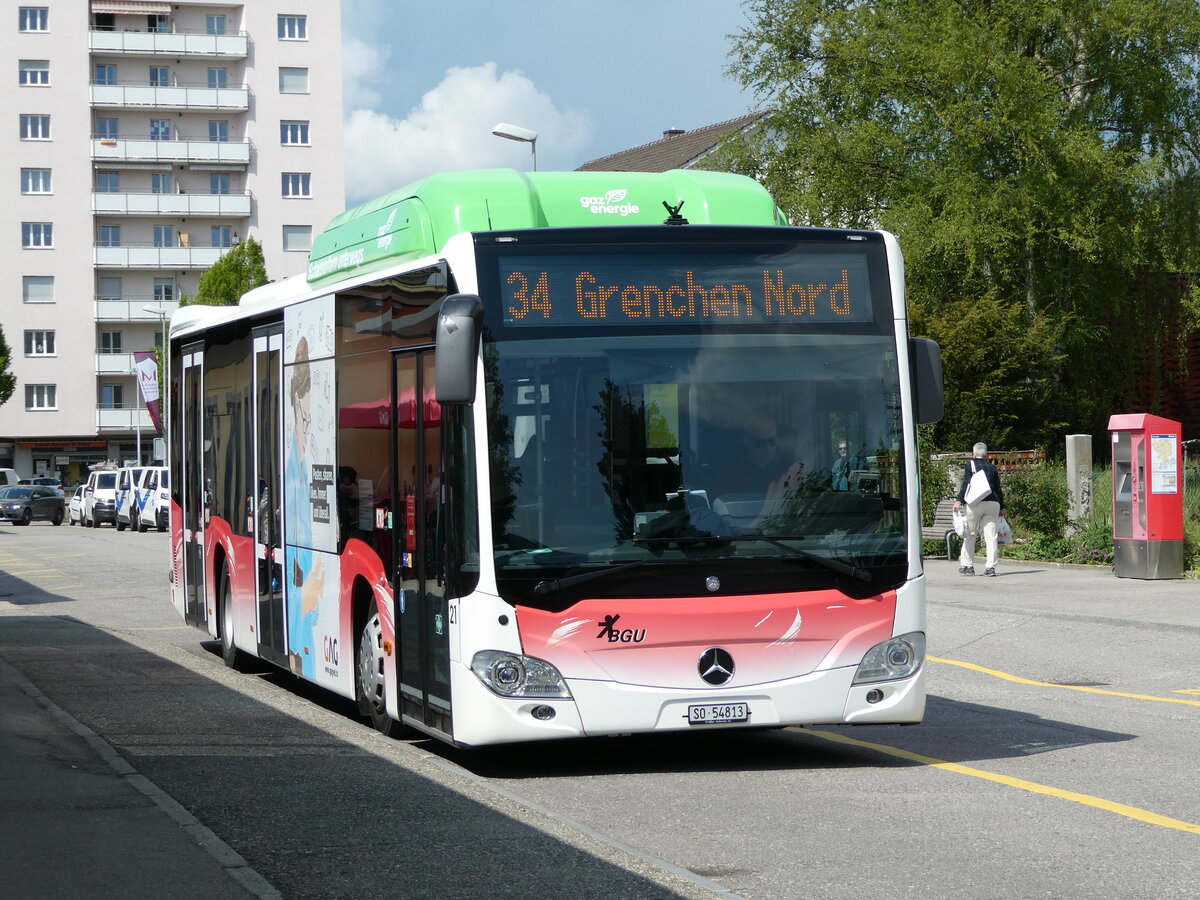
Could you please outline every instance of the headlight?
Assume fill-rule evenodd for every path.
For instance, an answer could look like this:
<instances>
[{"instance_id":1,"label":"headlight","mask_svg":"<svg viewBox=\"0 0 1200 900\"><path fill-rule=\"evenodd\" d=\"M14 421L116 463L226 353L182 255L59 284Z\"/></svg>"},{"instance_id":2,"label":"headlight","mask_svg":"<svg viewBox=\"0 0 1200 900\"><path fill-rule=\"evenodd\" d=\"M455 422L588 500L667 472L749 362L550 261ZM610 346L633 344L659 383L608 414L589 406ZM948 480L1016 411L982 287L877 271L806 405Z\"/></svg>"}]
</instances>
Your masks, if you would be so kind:
<instances>
[{"instance_id":1,"label":"headlight","mask_svg":"<svg viewBox=\"0 0 1200 900\"><path fill-rule=\"evenodd\" d=\"M858 684L902 679L910 676L920 669L925 657L925 634L920 632L914 632L894 637L871 648L864 656L854 676L853 683Z\"/></svg>"},{"instance_id":2,"label":"headlight","mask_svg":"<svg viewBox=\"0 0 1200 900\"><path fill-rule=\"evenodd\" d=\"M571 694L558 670L548 662L534 657L492 650L476 652L471 665L472 670L489 689L502 696L524 698L552 698L571 699Z\"/></svg>"}]
</instances>

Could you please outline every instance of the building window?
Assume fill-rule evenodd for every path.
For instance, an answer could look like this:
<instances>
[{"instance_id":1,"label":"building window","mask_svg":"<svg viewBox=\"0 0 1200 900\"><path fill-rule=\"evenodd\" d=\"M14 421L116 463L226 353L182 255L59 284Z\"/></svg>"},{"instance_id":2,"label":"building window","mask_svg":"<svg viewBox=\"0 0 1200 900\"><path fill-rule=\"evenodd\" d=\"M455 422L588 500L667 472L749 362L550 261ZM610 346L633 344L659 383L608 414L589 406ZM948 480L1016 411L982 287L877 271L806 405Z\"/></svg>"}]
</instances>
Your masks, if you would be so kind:
<instances>
[{"instance_id":1,"label":"building window","mask_svg":"<svg viewBox=\"0 0 1200 900\"><path fill-rule=\"evenodd\" d=\"M229 139L229 122L226 120L210 120L208 124L209 126L209 140L213 142L227 142Z\"/></svg>"},{"instance_id":2,"label":"building window","mask_svg":"<svg viewBox=\"0 0 1200 900\"><path fill-rule=\"evenodd\" d=\"M279 15L278 20L278 37L282 40L307 40L306 16L290 15Z\"/></svg>"},{"instance_id":3,"label":"building window","mask_svg":"<svg viewBox=\"0 0 1200 900\"><path fill-rule=\"evenodd\" d=\"M308 69L295 67L279 67L279 89L281 93L288 93L305 94L309 92L308 79Z\"/></svg>"},{"instance_id":4,"label":"building window","mask_svg":"<svg viewBox=\"0 0 1200 900\"><path fill-rule=\"evenodd\" d=\"M19 7L19 32L48 32L48 7Z\"/></svg>"},{"instance_id":5,"label":"building window","mask_svg":"<svg viewBox=\"0 0 1200 900\"><path fill-rule=\"evenodd\" d=\"M96 64L94 68L93 83L97 85L117 85L117 66L113 64Z\"/></svg>"},{"instance_id":6,"label":"building window","mask_svg":"<svg viewBox=\"0 0 1200 900\"><path fill-rule=\"evenodd\" d=\"M150 140L155 141L166 141L171 139L171 120L166 119L160 120L150 120Z\"/></svg>"},{"instance_id":7,"label":"building window","mask_svg":"<svg viewBox=\"0 0 1200 900\"><path fill-rule=\"evenodd\" d=\"M96 120L96 135L98 139L105 140L116 140L119 135L119 120L115 118L100 118Z\"/></svg>"},{"instance_id":8,"label":"building window","mask_svg":"<svg viewBox=\"0 0 1200 900\"><path fill-rule=\"evenodd\" d=\"M149 66L149 84L153 87L166 87L170 85L169 74L169 67L165 66Z\"/></svg>"},{"instance_id":9,"label":"building window","mask_svg":"<svg viewBox=\"0 0 1200 900\"><path fill-rule=\"evenodd\" d=\"M53 244L53 223L22 223L22 246L27 249L38 248L51 248Z\"/></svg>"},{"instance_id":10,"label":"building window","mask_svg":"<svg viewBox=\"0 0 1200 900\"><path fill-rule=\"evenodd\" d=\"M226 89L228 86L228 70L224 68L209 68L207 71L208 85L209 89Z\"/></svg>"},{"instance_id":11,"label":"building window","mask_svg":"<svg viewBox=\"0 0 1200 900\"><path fill-rule=\"evenodd\" d=\"M20 140L50 140L50 116L38 114L20 114Z\"/></svg>"},{"instance_id":12,"label":"building window","mask_svg":"<svg viewBox=\"0 0 1200 900\"><path fill-rule=\"evenodd\" d=\"M96 193L119 193L120 189L120 176L118 172L102 172L97 172L96 179Z\"/></svg>"},{"instance_id":13,"label":"building window","mask_svg":"<svg viewBox=\"0 0 1200 900\"><path fill-rule=\"evenodd\" d=\"M98 229L98 246L103 247L121 247L121 230L119 225L100 225Z\"/></svg>"},{"instance_id":14,"label":"building window","mask_svg":"<svg viewBox=\"0 0 1200 900\"><path fill-rule=\"evenodd\" d=\"M19 85L24 86L48 86L50 82L49 60L19 60Z\"/></svg>"},{"instance_id":15,"label":"building window","mask_svg":"<svg viewBox=\"0 0 1200 900\"><path fill-rule=\"evenodd\" d=\"M310 186L310 173L293 173L283 172L282 177L282 197L287 198L306 198L311 197Z\"/></svg>"},{"instance_id":16,"label":"building window","mask_svg":"<svg viewBox=\"0 0 1200 900\"><path fill-rule=\"evenodd\" d=\"M25 356L55 356L55 332L51 330L26 330L24 334Z\"/></svg>"},{"instance_id":17,"label":"building window","mask_svg":"<svg viewBox=\"0 0 1200 900\"><path fill-rule=\"evenodd\" d=\"M230 226L211 226L211 246L221 248L227 248L232 246L232 230Z\"/></svg>"},{"instance_id":18,"label":"building window","mask_svg":"<svg viewBox=\"0 0 1200 900\"><path fill-rule=\"evenodd\" d=\"M222 173L210 174L210 194L229 194L231 187L231 179L229 174Z\"/></svg>"},{"instance_id":19,"label":"building window","mask_svg":"<svg viewBox=\"0 0 1200 900\"><path fill-rule=\"evenodd\" d=\"M111 32L116 30L116 19L114 13L104 13L98 12L93 14L93 30L103 32Z\"/></svg>"},{"instance_id":20,"label":"building window","mask_svg":"<svg viewBox=\"0 0 1200 900\"><path fill-rule=\"evenodd\" d=\"M147 30L152 33L169 33L169 16L165 14L150 14L147 16L148 22L148 26Z\"/></svg>"},{"instance_id":21,"label":"building window","mask_svg":"<svg viewBox=\"0 0 1200 900\"><path fill-rule=\"evenodd\" d=\"M28 304L43 303L55 303L54 288L54 276L38 276L28 275L22 277L23 302Z\"/></svg>"},{"instance_id":22,"label":"building window","mask_svg":"<svg viewBox=\"0 0 1200 900\"><path fill-rule=\"evenodd\" d=\"M56 410L56 385L44 385L30 384L25 386L26 410Z\"/></svg>"},{"instance_id":23,"label":"building window","mask_svg":"<svg viewBox=\"0 0 1200 900\"><path fill-rule=\"evenodd\" d=\"M99 278L99 299L103 301L118 301L123 299L123 292L122 277L104 276Z\"/></svg>"},{"instance_id":24,"label":"building window","mask_svg":"<svg viewBox=\"0 0 1200 900\"><path fill-rule=\"evenodd\" d=\"M101 391L100 400L100 408L105 409L120 409L124 408L123 401L123 386L119 384L105 383L100 386Z\"/></svg>"},{"instance_id":25,"label":"building window","mask_svg":"<svg viewBox=\"0 0 1200 900\"><path fill-rule=\"evenodd\" d=\"M102 354L118 354L122 352L122 332L118 331L102 331L100 334L100 341L99 352Z\"/></svg>"},{"instance_id":26,"label":"building window","mask_svg":"<svg viewBox=\"0 0 1200 900\"><path fill-rule=\"evenodd\" d=\"M21 194L48 194L52 192L51 169L21 168Z\"/></svg>"},{"instance_id":27,"label":"building window","mask_svg":"<svg viewBox=\"0 0 1200 900\"><path fill-rule=\"evenodd\" d=\"M309 145L309 121L281 121L281 145Z\"/></svg>"},{"instance_id":28,"label":"building window","mask_svg":"<svg viewBox=\"0 0 1200 900\"><path fill-rule=\"evenodd\" d=\"M166 194L171 192L171 175L164 173L151 173L151 192L154 194Z\"/></svg>"},{"instance_id":29,"label":"building window","mask_svg":"<svg viewBox=\"0 0 1200 900\"><path fill-rule=\"evenodd\" d=\"M301 251L306 252L312 249L312 227L308 225L284 225L282 231L282 250L287 251Z\"/></svg>"},{"instance_id":30,"label":"building window","mask_svg":"<svg viewBox=\"0 0 1200 900\"><path fill-rule=\"evenodd\" d=\"M226 16L222 15L208 15L206 18L206 33L209 35L216 35L218 36L226 34Z\"/></svg>"},{"instance_id":31,"label":"building window","mask_svg":"<svg viewBox=\"0 0 1200 900\"><path fill-rule=\"evenodd\" d=\"M155 305L161 305L161 304L174 302L175 296L175 284L172 279L156 278L153 285Z\"/></svg>"},{"instance_id":32,"label":"building window","mask_svg":"<svg viewBox=\"0 0 1200 900\"><path fill-rule=\"evenodd\" d=\"M175 230L173 226L165 225L155 225L153 228L153 233L154 247L159 248L171 247L175 246Z\"/></svg>"}]
</instances>

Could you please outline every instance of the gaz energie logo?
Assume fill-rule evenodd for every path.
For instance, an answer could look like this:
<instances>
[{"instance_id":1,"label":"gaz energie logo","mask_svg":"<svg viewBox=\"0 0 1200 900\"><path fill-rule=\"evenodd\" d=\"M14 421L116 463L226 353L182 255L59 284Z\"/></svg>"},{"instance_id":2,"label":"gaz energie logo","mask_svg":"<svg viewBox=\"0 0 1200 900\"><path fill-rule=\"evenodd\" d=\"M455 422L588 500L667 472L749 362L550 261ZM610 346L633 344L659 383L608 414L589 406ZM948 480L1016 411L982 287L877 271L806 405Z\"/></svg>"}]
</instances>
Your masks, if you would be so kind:
<instances>
[{"instance_id":1,"label":"gaz energie logo","mask_svg":"<svg viewBox=\"0 0 1200 900\"><path fill-rule=\"evenodd\" d=\"M625 202L627 194L627 189L615 189L607 191L604 196L580 196L581 207L593 214L601 214L627 216L636 214L641 210L638 205Z\"/></svg>"}]
</instances>

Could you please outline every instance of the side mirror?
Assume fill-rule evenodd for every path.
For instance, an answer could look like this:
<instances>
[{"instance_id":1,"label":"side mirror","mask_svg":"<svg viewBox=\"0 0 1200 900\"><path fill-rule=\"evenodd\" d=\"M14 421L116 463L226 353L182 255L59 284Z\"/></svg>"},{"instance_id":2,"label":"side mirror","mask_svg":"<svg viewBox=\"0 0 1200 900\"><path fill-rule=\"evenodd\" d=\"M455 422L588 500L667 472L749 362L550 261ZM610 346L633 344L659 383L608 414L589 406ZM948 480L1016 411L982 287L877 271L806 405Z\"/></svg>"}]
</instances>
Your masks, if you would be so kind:
<instances>
[{"instance_id":1,"label":"side mirror","mask_svg":"<svg viewBox=\"0 0 1200 900\"><path fill-rule=\"evenodd\" d=\"M478 359L483 317L482 302L478 296L469 294L453 294L444 299L438 318L436 332L435 387L436 400L441 405L470 405L475 399Z\"/></svg>"},{"instance_id":2,"label":"side mirror","mask_svg":"<svg viewBox=\"0 0 1200 900\"><path fill-rule=\"evenodd\" d=\"M939 345L935 341L925 338L909 338L909 353L915 398L914 417L916 424L931 424L941 420L944 413L944 387Z\"/></svg>"}]
</instances>

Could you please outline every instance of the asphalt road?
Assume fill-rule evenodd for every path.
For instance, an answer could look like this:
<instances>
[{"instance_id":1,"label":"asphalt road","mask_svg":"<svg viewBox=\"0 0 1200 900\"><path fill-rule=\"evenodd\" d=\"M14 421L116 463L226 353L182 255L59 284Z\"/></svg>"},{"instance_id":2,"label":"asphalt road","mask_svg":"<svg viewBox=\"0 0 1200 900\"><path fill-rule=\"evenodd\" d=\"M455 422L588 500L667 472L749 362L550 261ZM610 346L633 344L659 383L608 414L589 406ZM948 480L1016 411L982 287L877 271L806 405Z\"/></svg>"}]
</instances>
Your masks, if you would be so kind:
<instances>
[{"instance_id":1,"label":"asphalt road","mask_svg":"<svg viewBox=\"0 0 1200 900\"><path fill-rule=\"evenodd\" d=\"M123 758L207 826L285 897L665 897L826 898L1194 897L1200 878L1200 790L1197 786L1200 686L1195 653L1200 630L1200 584L1119 580L1103 570L1057 569L1001 560L998 578L960 578L953 563L930 559L930 700L925 724L915 727L819 728L634 737L465 752L424 740L388 741L353 719L345 705L276 672L238 674L224 668L203 634L179 624L167 593L167 535L35 525L0 529L0 655L56 704L105 739Z\"/></svg>"}]
</instances>

